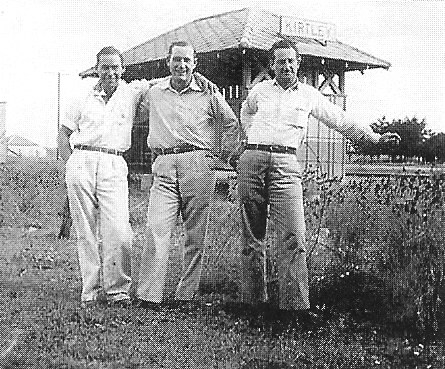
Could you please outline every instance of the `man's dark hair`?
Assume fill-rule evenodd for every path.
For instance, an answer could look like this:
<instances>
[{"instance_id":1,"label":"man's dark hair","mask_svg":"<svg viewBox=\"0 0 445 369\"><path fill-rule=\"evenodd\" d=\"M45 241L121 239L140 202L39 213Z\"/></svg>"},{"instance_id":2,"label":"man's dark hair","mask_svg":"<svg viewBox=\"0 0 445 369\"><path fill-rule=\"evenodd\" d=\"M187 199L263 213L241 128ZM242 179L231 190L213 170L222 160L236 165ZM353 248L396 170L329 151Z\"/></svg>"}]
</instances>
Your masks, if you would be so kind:
<instances>
[{"instance_id":1,"label":"man's dark hair","mask_svg":"<svg viewBox=\"0 0 445 369\"><path fill-rule=\"evenodd\" d=\"M273 62L275 57L274 52L278 49L286 49L291 48L295 50L297 59L300 58L300 54L295 43L292 41L286 39L282 39L280 40L275 42L272 46L269 51L269 58L270 62Z\"/></svg>"},{"instance_id":2,"label":"man's dark hair","mask_svg":"<svg viewBox=\"0 0 445 369\"><path fill-rule=\"evenodd\" d=\"M117 55L121 58L120 59L123 67L124 62L123 60L123 56L121 52L113 46L106 46L99 51L96 56L97 61L96 66L99 64L99 60L101 55Z\"/></svg>"},{"instance_id":3,"label":"man's dark hair","mask_svg":"<svg viewBox=\"0 0 445 369\"><path fill-rule=\"evenodd\" d=\"M172 53L173 47L177 46L186 47L191 47L193 51L194 58L196 58L195 55L195 50L192 44L187 41L175 41L171 43L169 47L167 59L168 57L169 59Z\"/></svg>"}]
</instances>

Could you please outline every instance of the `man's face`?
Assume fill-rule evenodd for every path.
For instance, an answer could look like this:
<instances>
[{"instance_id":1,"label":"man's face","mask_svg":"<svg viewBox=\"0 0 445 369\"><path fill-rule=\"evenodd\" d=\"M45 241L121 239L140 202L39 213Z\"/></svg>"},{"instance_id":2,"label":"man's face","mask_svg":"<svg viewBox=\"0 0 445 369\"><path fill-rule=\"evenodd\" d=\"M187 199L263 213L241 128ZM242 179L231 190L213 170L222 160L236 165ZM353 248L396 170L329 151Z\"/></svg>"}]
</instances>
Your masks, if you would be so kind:
<instances>
[{"instance_id":1,"label":"man's face","mask_svg":"<svg viewBox=\"0 0 445 369\"><path fill-rule=\"evenodd\" d=\"M98 63L96 67L99 78L103 88L106 91L115 89L118 85L121 78L125 70L123 66L119 55L115 54L104 54L99 56Z\"/></svg>"},{"instance_id":2,"label":"man's face","mask_svg":"<svg viewBox=\"0 0 445 369\"><path fill-rule=\"evenodd\" d=\"M295 82L297 78L297 74L300 64L300 60L297 56L296 51L292 48L282 48L274 50L274 59L270 66L275 73L276 79L279 84L284 87L288 87Z\"/></svg>"},{"instance_id":3,"label":"man's face","mask_svg":"<svg viewBox=\"0 0 445 369\"><path fill-rule=\"evenodd\" d=\"M190 83L192 74L196 66L195 61L193 48L190 46L173 46L171 54L167 62L173 79L181 83Z\"/></svg>"}]
</instances>

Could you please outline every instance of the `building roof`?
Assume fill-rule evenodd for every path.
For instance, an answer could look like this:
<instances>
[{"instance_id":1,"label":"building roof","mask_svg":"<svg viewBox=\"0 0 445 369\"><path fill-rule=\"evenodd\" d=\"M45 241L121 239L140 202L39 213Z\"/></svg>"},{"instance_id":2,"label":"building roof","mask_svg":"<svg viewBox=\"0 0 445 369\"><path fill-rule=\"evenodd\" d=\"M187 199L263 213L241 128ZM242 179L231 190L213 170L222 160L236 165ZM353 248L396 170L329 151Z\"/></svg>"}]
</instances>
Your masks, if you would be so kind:
<instances>
[{"instance_id":1,"label":"building roof","mask_svg":"<svg viewBox=\"0 0 445 369\"><path fill-rule=\"evenodd\" d=\"M134 65L164 59L168 53L168 47L174 41L183 40L192 44L197 54L216 52L231 49L237 49L241 47L260 50L269 50L273 43L283 37L280 33L280 24L281 16L258 8L244 8L196 20L153 38L124 52L124 66ZM285 36L297 43L300 54L317 58L322 58L348 62L347 71L356 70L362 70L370 68L382 68L387 69L392 65L388 62L335 39L323 43L315 39L292 36ZM97 76L95 68L90 68L78 74L82 77Z\"/></svg>"},{"instance_id":2,"label":"building roof","mask_svg":"<svg viewBox=\"0 0 445 369\"><path fill-rule=\"evenodd\" d=\"M167 55L170 43L179 40L189 41L194 47L197 53L204 53L240 47L241 40L243 47L268 51L274 42L282 38L280 34L280 15L256 8L245 8L196 20L147 41L124 52L124 61L125 65L139 64L144 62L162 59ZM390 63L337 40L330 41L323 43L317 40L293 36L289 37L296 42L301 54L324 58L334 59L359 63L368 68L390 68Z\"/></svg>"},{"instance_id":3,"label":"building roof","mask_svg":"<svg viewBox=\"0 0 445 369\"><path fill-rule=\"evenodd\" d=\"M8 146L40 146L26 138L17 135L13 135L8 137Z\"/></svg>"}]
</instances>

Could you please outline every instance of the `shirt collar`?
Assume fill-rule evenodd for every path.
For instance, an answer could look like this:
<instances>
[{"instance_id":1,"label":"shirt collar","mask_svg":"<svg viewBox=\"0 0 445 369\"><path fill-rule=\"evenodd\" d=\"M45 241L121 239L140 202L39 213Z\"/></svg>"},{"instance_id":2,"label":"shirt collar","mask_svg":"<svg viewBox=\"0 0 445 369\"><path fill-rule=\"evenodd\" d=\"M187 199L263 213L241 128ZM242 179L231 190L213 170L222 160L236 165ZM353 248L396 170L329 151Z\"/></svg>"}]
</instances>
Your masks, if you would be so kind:
<instances>
[{"instance_id":1,"label":"shirt collar","mask_svg":"<svg viewBox=\"0 0 445 369\"><path fill-rule=\"evenodd\" d=\"M105 95L106 97L106 93L102 87L101 86L99 81L93 88L93 92L94 96L101 97L102 99ZM116 91L120 89L125 82L126 81L120 80L118 85L114 93L112 94L116 93Z\"/></svg>"},{"instance_id":2,"label":"shirt collar","mask_svg":"<svg viewBox=\"0 0 445 369\"><path fill-rule=\"evenodd\" d=\"M273 79L273 85L278 87L286 91L289 90L298 90L298 87L299 83L298 79L290 86L286 89L283 89L281 85L275 80L277 79Z\"/></svg>"},{"instance_id":3,"label":"shirt collar","mask_svg":"<svg viewBox=\"0 0 445 369\"><path fill-rule=\"evenodd\" d=\"M100 89L95 89L93 90L94 96L104 98L102 97L106 96L106 94L104 90L102 89L98 90Z\"/></svg>"},{"instance_id":4,"label":"shirt collar","mask_svg":"<svg viewBox=\"0 0 445 369\"><path fill-rule=\"evenodd\" d=\"M203 90L198 84L193 74L192 77L190 85L188 86L183 90L180 92L183 93L189 90L200 92L203 92ZM159 83L159 86L163 89L169 89L173 91L177 92L171 85L171 76L164 80Z\"/></svg>"}]
</instances>

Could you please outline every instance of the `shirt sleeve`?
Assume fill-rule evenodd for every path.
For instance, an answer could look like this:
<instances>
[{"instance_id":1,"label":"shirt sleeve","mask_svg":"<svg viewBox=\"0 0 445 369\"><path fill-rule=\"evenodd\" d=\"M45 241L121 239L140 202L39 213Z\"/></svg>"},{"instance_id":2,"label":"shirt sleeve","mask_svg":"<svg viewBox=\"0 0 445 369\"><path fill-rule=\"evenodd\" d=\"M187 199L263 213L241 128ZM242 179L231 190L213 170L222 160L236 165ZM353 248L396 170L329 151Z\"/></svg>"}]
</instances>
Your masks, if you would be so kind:
<instances>
[{"instance_id":1,"label":"shirt sleeve","mask_svg":"<svg viewBox=\"0 0 445 369\"><path fill-rule=\"evenodd\" d=\"M240 142L240 128L238 119L235 114L222 95L218 91L211 94L213 103L215 104L214 112L217 123L221 125L222 131L221 148L223 152L230 156L238 150Z\"/></svg>"},{"instance_id":2,"label":"shirt sleeve","mask_svg":"<svg viewBox=\"0 0 445 369\"><path fill-rule=\"evenodd\" d=\"M148 121L149 115L149 89L146 90L140 94L137 104L136 112L134 122L134 124L141 124L144 122Z\"/></svg>"},{"instance_id":3,"label":"shirt sleeve","mask_svg":"<svg viewBox=\"0 0 445 369\"><path fill-rule=\"evenodd\" d=\"M245 100L242 104L240 116L241 120L241 127L246 134L252 123L252 118L254 114L258 111L257 98L257 90L255 86L249 93Z\"/></svg>"},{"instance_id":4,"label":"shirt sleeve","mask_svg":"<svg viewBox=\"0 0 445 369\"><path fill-rule=\"evenodd\" d=\"M79 124L81 117L81 99L78 97L71 101L65 109L65 113L62 115L62 119L61 124L69 129L74 132L79 130Z\"/></svg>"},{"instance_id":5,"label":"shirt sleeve","mask_svg":"<svg viewBox=\"0 0 445 369\"><path fill-rule=\"evenodd\" d=\"M379 135L373 132L371 128L360 122L351 115L346 112L339 106L330 102L320 91L314 91L313 98L313 104L311 112L311 115L320 120L329 127L337 131L346 137L356 142L364 139L375 144L379 142Z\"/></svg>"},{"instance_id":6,"label":"shirt sleeve","mask_svg":"<svg viewBox=\"0 0 445 369\"><path fill-rule=\"evenodd\" d=\"M146 79L136 80L131 81L129 84L132 88L139 90L142 93L144 93L156 84L166 79L163 77L161 78L157 78L149 80Z\"/></svg>"}]
</instances>

